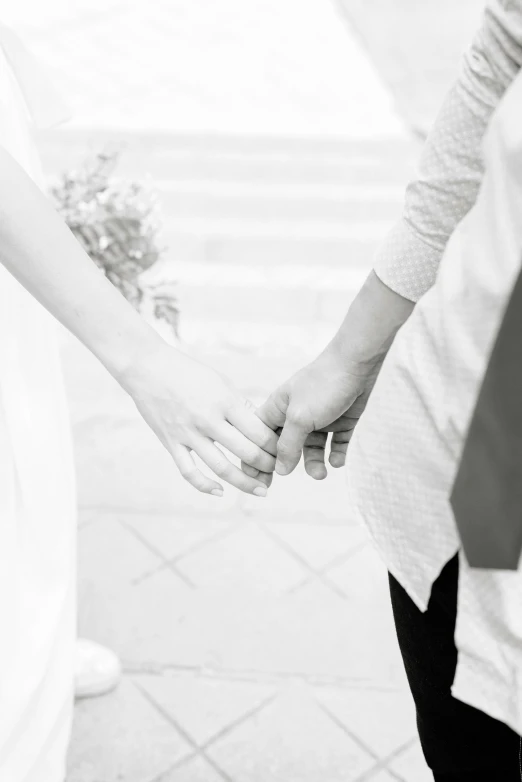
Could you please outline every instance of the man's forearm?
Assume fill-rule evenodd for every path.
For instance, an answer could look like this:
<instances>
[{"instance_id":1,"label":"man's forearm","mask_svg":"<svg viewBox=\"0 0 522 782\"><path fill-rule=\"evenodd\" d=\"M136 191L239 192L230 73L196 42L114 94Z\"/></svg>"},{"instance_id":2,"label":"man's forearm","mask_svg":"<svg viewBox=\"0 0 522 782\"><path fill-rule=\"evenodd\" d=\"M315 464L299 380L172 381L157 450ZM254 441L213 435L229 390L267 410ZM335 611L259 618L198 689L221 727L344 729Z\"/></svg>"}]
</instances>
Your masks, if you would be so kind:
<instances>
[{"instance_id":1,"label":"man's forearm","mask_svg":"<svg viewBox=\"0 0 522 782\"><path fill-rule=\"evenodd\" d=\"M344 362L362 370L370 370L380 363L388 351L398 330L413 311L414 303L395 292L383 283L376 274L372 271L352 303L340 328L327 349L340 353Z\"/></svg>"},{"instance_id":2,"label":"man's forearm","mask_svg":"<svg viewBox=\"0 0 522 782\"><path fill-rule=\"evenodd\" d=\"M371 274L352 304L343 324L331 344L348 361L361 365L377 362L386 354L397 331L412 311L414 304L433 284L447 241L458 223L474 204L483 175L482 140L491 116L509 85L518 73L522 63L522 0L508 4L500 0L489 0L481 28L464 60L460 76L449 93L428 139L420 162L418 176L407 189L403 217L384 242L375 260L375 272Z\"/></svg>"},{"instance_id":3,"label":"man's forearm","mask_svg":"<svg viewBox=\"0 0 522 782\"><path fill-rule=\"evenodd\" d=\"M0 147L0 261L45 308L83 342L104 364L111 373L120 380L138 353L152 350L160 341L159 337L96 267L42 193L10 156Z\"/></svg>"}]
</instances>

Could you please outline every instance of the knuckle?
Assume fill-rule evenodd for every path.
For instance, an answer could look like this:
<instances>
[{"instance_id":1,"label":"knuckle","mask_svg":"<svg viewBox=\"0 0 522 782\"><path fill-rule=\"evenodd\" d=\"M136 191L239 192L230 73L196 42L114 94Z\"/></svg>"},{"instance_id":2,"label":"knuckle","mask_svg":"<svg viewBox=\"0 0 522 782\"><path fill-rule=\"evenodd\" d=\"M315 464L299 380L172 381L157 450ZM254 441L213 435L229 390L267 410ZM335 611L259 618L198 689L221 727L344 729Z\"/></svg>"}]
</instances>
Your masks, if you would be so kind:
<instances>
[{"instance_id":1,"label":"knuckle","mask_svg":"<svg viewBox=\"0 0 522 782\"><path fill-rule=\"evenodd\" d=\"M190 482L192 471L186 467L182 466L178 468L181 476L184 479Z\"/></svg>"},{"instance_id":2,"label":"knuckle","mask_svg":"<svg viewBox=\"0 0 522 782\"><path fill-rule=\"evenodd\" d=\"M195 469L188 472L187 479L191 484L197 488L201 487L204 482L203 476Z\"/></svg>"},{"instance_id":3,"label":"knuckle","mask_svg":"<svg viewBox=\"0 0 522 782\"><path fill-rule=\"evenodd\" d=\"M294 425L300 428L306 428L309 422L310 417L307 411L301 408L294 407L289 409L287 417L291 422Z\"/></svg>"},{"instance_id":4,"label":"knuckle","mask_svg":"<svg viewBox=\"0 0 522 782\"><path fill-rule=\"evenodd\" d=\"M261 446L264 450L275 453L277 448L277 437L275 433L270 430L263 433L261 437Z\"/></svg>"},{"instance_id":5,"label":"knuckle","mask_svg":"<svg viewBox=\"0 0 522 782\"><path fill-rule=\"evenodd\" d=\"M272 456L266 456L263 461L262 470L260 471L271 474L275 470L276 458Z\"/></svg>"},{"instance_id":6,"label":"knuckle","mask_svg":"<svg viewBox=\"0 0 522 782\"><path fill-rule=\"evenodd\" d=\"M193 422L194 427L199 431L203 432L207 432L212 424L212 416L210 412L204 411L200 411L194 415Z\"/></svg>"},{"instance_id":7,"label":"knuckle","mask_svg":"<svg viewBox=\"0 0 522 782\"><path fill-rule=\"evenodd\" d=\"M278 447L278 455L281 456L289 456L293 454L294 453L294 449L285 441L280 441Z\"/></svg>"},{"instance_id":8,"label":"knuckle","mask_svg":"<svg viewBox=\"0 0 522 782\"><path fill-rule=\"evenodd\" d=\"M261 449L255 448L251 448L247 450L244 459L248 464L253 466L257 466L263 463L263 453Z\"/></svg>"},{"instance_id":9,"label":"knuckle","mask_svg":"<svg viewBox=\"0 0 522 782\"><path fill-rule=\"evenodd\" d=\"M213 467L214 471L218 477L226 477L229 472L229 463L224 459L217 461Z\"/></svg>"},{"instance_id":10,"label":"knuckle","mask_svg":"<svg viewBox=\"0 0 522 782\"><path fill-rule=\"evenodd\" d=\"M205 483L203 476L195 469L193 470L184 470L181 474L182 476L191 486L199 491L204 491L204 487Z\"/></svg>"},{"instance_id":11,"label":"knuckle","mask_svg":"<svg viewBox=\"0 0 522 782\"><path fill-rule=\"evenodd\" d=\"M324 448L326 441L326 435L316 432L309 434L306 440L305 445L308 447L319 447Z\"/></svg>"}]
</instances>

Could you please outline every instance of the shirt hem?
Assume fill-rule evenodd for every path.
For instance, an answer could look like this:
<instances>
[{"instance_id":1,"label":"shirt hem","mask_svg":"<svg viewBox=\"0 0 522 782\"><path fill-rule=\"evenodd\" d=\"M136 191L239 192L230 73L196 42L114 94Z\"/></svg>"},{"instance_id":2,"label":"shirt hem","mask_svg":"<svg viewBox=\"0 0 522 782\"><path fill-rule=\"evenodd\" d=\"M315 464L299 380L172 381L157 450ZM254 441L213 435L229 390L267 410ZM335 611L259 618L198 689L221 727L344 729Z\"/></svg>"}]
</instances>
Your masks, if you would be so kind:
<instances>
[{"instance_id":1,"label":"shirt hem","mask_svg":"<svg viewBox=\"0 0 522 782\"><path fill-rule=\"evenodd\" d=\"M379 543L374 533L374 525L368 521L355 499L355 493L350 484L348 476L348 469L346 469L347 483L349 502L351 509L357 523L361 524L367 533L370 541L388 571L399 583L405 590L418 609L424 612L427 610L433 583L436 577L429 583L430 579L426 579L425 586L413 585L411 576L408 577L402 572L400 567L393 562L384 549Z\"/></svg>"},{"instance_id":2,"label":"shirt hem","mask_svg":"<svg viewBox=\"0 0 522 782\"><path fill-rule=\"evenodd\" d=\"M476 663L463 653L459 652L456 675L451 691L453 697L481 711L494 719L503 722L518 735L522 735L522 719L518 704L522 703L522 688L519 682L509 684L501 677L497 675L490 669L481 668L479 672L475 671Z\"/></svg>"}]
</instances>

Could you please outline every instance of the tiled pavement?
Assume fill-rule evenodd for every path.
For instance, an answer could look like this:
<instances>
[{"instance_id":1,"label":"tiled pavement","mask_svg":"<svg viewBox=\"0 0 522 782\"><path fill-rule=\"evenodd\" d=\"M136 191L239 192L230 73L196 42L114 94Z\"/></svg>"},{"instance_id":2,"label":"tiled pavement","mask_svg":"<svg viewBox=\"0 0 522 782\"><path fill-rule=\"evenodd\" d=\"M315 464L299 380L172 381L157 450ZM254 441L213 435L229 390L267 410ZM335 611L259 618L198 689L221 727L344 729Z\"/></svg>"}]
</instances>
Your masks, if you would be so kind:
<instances>
[{"instance_id":1,"label":"tiled pavement","mask_svg":"<svg viewBox=\"0 0 522 782\"><path fill-rule=\"evenodd\" d=\"M210 515L181 521L173 515L140 518L126 512L89 514L80 532L81 576L95 580L97 600L90 600L91 618L82 621L82 632L112 645L123 657L127 676L115 695L78 705L70 764L70 782L125 779L129 781L223 779L246 780L357 780L378 778L376 772L388 768L394 779L417 780L407 756L416 744L413 717L392 638L382 569L356 529L319 519L314 523L254 520L236 509L217 520ZM158 555L164 541L170 558Z\"/></svg>"},{"instance_id":2,"label":"tiled pavement","mask_svg":"<svg viewBox=\"0 0 522 782\"><path fill-rule=\"evenodd\" d=\"M335 472L323 483L314 483L300 471L275 483L266 501L228 491L222 501L198 496L178 477L167 455L142 424L130 403L86 351L68 339L64 349L77 456L81 509L79 536L81 633L111 646L121 655L126 673L121 687L112 695L78 704L69 763L69 782L212 782L223 779L235 782L364 782L423 782L429 778L416 738L413 710L394 636L384 570L361 528L354 524L346 510L343 473ZM214 358L249 396L259 399L278 378L292 369L292 361L247 360L230 352ZM304 360L305 354L293 357L294 364Z\"/></svg>"}]
</instances>

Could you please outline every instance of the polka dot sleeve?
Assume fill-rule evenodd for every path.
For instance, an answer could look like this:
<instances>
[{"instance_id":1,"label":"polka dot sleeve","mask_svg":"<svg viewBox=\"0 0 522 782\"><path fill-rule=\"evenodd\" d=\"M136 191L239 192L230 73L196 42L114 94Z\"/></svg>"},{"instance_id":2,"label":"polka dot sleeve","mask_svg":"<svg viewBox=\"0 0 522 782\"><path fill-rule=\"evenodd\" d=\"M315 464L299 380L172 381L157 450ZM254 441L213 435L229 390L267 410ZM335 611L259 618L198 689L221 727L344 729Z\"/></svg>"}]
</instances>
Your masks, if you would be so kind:
<instances>
[{"instance_id":1,"label":"polka dot sleeve","mask_svg":"<svg viewBox=\"0 0 522 782\"><path fill-rule=\"evenodd\" d=\"M407 188L402 218L387 237L375 260L375 272L386 285L401 295L415 302L434 284L439 263L450 235L475 202L483 173L482 140L492 114L506 89L516 76L522 64L522 0L496 0L487 5L482 26L463 60L460 76L447 97L426 143L419 163L417 175Z\"/></svg>"}]
</instances>

